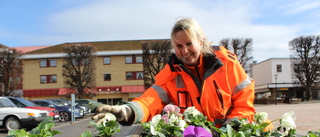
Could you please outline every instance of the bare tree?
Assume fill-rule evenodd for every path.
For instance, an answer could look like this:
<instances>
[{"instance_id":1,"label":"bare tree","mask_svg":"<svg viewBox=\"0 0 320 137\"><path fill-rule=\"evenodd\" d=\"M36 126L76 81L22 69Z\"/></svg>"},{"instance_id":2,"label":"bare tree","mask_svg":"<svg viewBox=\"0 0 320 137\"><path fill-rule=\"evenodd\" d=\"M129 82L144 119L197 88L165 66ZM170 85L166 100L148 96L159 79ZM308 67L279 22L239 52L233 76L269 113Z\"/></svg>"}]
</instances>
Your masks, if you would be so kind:
<instances>
[{"instance_id":1,"label":"bare tree","mask_svg":"<svg viewBox=\"0 0 320 137\"><path fill-rule=\"evenodd\" d=\"M74 45L68 45L63 48L63 52L67 54L64 60L63 69L64 83L70 90L71 91L75 92L76 96L80 99L84 97L85 96L91 96L95 93L93 91L95 87L95 57L94 52L95 54L95 50L92 46L76 44Z\"/></svg>"},{"instance_id":2,"label":"bare tree","mask_svg":"<svg viewBox=\"0 0 320 137\"><path fill-rule=\"evenodd\" d=\"M290 41L289 44L291 62L291 66L294 73L293 76L297 79L299 84L304 88L305 88L307 95L306 93L307 100L312 100L312 89L314 89L319 86L319 77L320 65L319 67L320 59L320 36L300 36Z\"/></svg>"},{"instance_id":3,"label":"bare tree","mask_svg":"<svg viewBox=\"0 0 320 137\"><path fill-rule=\"evenodd\" d=\"M236 54L240 63L244 69L245 69L247 73L250 71L250 67L249 66L252 61L253 57L251 54L252 50L252 39L248 38L245 39L241 38L235 38L231 39L224 39L220 41L220 45L224 46L227 49L234 52L234 54Z\"/></svg>"},{"instance_id":4,"label":"bare tree","mask_svg":"<svg viewBox=\"0 0 320 137\"><path fill-rule=\"evenodd\" d=\"M171 44L170 40L163 40L161 41L152 41L142 42L143 57L143 61L144 65L143 64L144 72L144 77L145 87L148 88L154 83L155 83L155 75L158 74L159 71L163 69L168 59L171 54Z\"/></svg>"},{"instance_id":5,"label":"bare tree","mask_svg":"<svg viewBox=\"0 0 320 137\"><path fill-rule=\"evenodd\" d=\"M22 83L21 85L22 80L22 76L23 72L22 63L20 59L22 53L17 51L14 49L2 49L0 53L0 71L1 95L8 96L13 95L14 90L21 89L22 89Z\"/></svg>"}]
</instances>

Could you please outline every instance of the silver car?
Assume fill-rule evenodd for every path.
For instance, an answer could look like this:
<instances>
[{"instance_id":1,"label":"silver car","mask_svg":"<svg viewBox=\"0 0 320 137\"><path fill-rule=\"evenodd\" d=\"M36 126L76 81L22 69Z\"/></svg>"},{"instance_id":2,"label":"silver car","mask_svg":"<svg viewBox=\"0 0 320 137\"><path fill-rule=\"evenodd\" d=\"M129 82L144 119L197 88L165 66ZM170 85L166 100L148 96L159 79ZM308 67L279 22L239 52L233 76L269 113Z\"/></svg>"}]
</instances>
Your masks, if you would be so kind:
<instances>
[{"instance_id":1,"label":"silver car","mask_svg":"<svg viewBox=\"0 0 320 137\"><path fill-rule=\"evenodd\" d=\"M44 110L31 109L27 108L19 108L12 102L7 98L3 97L0 97L0 125L1 127L5 127L8 131L13 130L21 129L22 128L26 128L30 129L35 127L44 119L48 116L48 112Z\"/></svg>"}]
</instances>

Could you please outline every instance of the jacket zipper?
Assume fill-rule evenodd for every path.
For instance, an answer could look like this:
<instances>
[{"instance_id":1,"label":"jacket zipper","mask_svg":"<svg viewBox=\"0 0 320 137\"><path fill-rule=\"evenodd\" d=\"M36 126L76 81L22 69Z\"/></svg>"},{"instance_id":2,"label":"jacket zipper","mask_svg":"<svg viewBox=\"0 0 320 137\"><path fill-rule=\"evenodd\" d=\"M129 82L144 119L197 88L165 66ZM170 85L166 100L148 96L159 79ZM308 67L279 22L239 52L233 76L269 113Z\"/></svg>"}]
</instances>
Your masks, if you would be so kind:
<instances>
[{"instance_id":1,"label":"jacket zipper","mask_svg":"<svg viewBox=\"0 0 320 137\"><path fill-rule=\"evenodd\" d=\"M217 84L216 85L216 81L213 81L214 87L215 85L216 92L218 96L222 109L222 117L224 117L224 112L223 114L224 110L224 103L222 95L220 90Z\"/></svg>"}]
</instances>

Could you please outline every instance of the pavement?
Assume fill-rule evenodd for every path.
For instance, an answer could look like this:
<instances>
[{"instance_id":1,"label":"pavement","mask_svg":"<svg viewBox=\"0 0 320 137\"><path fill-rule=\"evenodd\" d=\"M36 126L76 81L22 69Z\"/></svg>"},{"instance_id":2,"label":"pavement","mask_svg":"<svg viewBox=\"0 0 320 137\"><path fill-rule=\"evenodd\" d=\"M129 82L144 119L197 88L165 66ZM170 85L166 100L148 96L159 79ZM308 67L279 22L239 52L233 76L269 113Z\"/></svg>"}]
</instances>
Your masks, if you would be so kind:
<instances>
[{"instance_id":1,"label":"pavement","mask_svg":"<svg viewBox=\"0 0 320 137\"><path fill-rule=\"evenodd\" d=\"M311 101L301 102L297 104L280 104L274 105L276 104L262 105L255 105L256 111L257 112L267 112L268 114L268 119L272 121L275 120L280 119L284 113L292 111L294 112L296 119L295 124L296 122L296 134L299 135L307 135L308 130L309 131L319 131L320 129L320 100L315 100ZM279 126L279 121L274 121L276 122L273 122L275 128Z\"/></svg>"}]
</instances>

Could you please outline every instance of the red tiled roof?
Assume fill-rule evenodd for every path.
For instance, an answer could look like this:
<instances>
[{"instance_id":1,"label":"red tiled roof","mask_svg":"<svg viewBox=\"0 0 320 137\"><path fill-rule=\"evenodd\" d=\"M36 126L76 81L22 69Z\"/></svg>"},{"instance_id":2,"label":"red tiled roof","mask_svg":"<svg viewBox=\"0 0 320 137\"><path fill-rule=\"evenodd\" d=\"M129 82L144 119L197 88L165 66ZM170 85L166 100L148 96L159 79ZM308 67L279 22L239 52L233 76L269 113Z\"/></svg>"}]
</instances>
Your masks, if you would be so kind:
<instances>
[{"instance_id":1,"label":"red tiled roof","mask_svg":"<svg viewBox=\"0 0 320 137\"><path fill-rule=\"evenodd\" d=\"M35 46L21 47L13 47L10 49L14 49L23 53L25 53L37 50L49 47L52 47L49 45L45 46Z\"/></svg>"}]
</instances>

